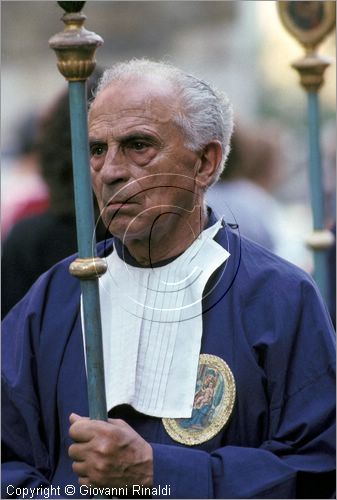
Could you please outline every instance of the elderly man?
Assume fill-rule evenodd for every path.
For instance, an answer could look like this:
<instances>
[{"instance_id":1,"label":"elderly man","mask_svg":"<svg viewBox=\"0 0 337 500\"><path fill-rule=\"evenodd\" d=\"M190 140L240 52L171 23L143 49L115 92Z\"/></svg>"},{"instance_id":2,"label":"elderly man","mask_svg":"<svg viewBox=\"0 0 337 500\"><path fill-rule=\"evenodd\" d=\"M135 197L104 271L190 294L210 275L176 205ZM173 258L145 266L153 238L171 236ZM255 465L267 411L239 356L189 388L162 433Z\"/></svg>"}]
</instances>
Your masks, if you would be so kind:
<instances>
[{"instance_id":1,"label":"elderly man","mask_svg":"<svg viewBox=\"0 0 337 500\"><path fill-rule=\"evenodd\" d=\"M99 281L100 290L108 422L88 420L84 342L81 324L81 295L78 281L68 274L69 258L43 275L4 321L3 353L3 497L21 496L24 486L38 495L85 497L90 495L187 498L328 498L334 490L334 334L325 307L312 280L300 270L240 236L205 207L204 196L208 187L218 179L228 153L233 117L228 100L205 83L168 65L140 59L114 66L104 74L89 113L89 127L92 181L104 221L113 238L98 246L98 254L106 258L109 270Z\"/></svg>"}]
</instances>

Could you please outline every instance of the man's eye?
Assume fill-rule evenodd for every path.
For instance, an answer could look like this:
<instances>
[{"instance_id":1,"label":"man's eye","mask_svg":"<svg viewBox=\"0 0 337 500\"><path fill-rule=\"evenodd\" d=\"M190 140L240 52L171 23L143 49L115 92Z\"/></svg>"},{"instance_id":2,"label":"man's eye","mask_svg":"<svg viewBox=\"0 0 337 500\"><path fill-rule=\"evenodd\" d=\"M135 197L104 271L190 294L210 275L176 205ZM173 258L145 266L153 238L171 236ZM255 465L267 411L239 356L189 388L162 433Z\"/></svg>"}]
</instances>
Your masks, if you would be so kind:
<instances>
[{"instance_id":1,"label":"man's eye","mask_svg":"<svg viewBox=\"0 0 337 500\"><path fill-rule=\"evenodd\" d=\"M90 146L90 155L93 156L100 156L104 154L106 149L104 145L96 144L94 144Z\"/></svg>"},{"instance_id":2,"label":"man's eye","mask_svg":"<svg viewBox=\"0 0 337 500\"><path fill-rule=\"evenodd\" d=\"M149 147L149 144L143 141L137 140L138 141L133 141L128 144L128 147L134 150L138 151L142 151Z\"/></svg>"}]
</instances>

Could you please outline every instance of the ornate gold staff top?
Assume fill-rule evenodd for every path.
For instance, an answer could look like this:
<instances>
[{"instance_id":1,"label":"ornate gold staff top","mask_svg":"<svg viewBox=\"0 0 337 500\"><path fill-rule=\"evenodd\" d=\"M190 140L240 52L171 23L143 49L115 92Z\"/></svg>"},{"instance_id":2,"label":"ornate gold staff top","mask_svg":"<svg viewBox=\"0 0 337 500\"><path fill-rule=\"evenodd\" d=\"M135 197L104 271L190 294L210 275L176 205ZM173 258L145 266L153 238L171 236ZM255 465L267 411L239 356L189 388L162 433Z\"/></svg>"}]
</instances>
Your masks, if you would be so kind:
<instances>
[{"instance_id":1,"label":"ornate gold staff top","mask_svg":"<svg viewBox=\"0 0 337 500\"><path fill-rule=\"evenodd\" d=\"M306 91L308 96L308 117L310 154L309 159L309 172L314 231L307 238L307 244L314 252L315 278L323 296L327 298L327 289L328 275L326 250L330 247L334 240L332 233L324 228L325 221L324 212L324 197L322 179L319 133L320 122L319 117L318 91L323 84L325 69L331 64L331 59L320 55L315 51L322 40L335 28L336 16L336 3L332 1L278 1L278 8L279 14L283 24L290 34L295 37L305 50L304 56L292 63L292 67L297 70L300 76L300 83Z\"/></svg>"}]
</instances>

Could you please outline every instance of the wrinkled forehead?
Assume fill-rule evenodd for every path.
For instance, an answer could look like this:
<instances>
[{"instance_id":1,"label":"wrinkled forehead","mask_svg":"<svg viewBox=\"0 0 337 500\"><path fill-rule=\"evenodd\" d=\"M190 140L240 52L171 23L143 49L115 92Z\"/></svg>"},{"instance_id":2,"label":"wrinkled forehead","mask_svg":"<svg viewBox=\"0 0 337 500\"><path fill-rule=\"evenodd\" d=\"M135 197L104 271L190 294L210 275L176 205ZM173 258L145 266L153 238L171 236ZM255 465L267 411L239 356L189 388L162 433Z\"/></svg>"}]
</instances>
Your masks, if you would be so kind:
<instances>
[{"instance_id":1,"label":"wrinkled forehead","mask_svg":"<svg viewBox=\"0 0 337 500\"><path fill-rule=\"evenodd\" d=\"M144 75L135 77L125 77L121 80L115 81L111 83L97 95L91 106L89 113L89 124L96 120L108 115L117 119L124 116L142 116L155 121L163 123L170 121L180 109L180 96L174 84L160 76L155 75L151 76Z\"/></svg>"}]
</instances>

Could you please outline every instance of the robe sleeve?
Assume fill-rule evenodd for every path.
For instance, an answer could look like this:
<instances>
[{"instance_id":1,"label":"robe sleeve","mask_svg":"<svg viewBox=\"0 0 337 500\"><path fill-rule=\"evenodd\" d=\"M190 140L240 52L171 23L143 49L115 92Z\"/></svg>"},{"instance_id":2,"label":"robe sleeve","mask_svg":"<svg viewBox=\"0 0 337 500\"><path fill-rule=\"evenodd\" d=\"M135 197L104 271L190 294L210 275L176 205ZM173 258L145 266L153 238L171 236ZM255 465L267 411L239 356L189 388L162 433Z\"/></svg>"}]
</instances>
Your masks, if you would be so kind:
<instances>
[{"instance_id":1,"label":"robe sleeve","mask_svg":"<svg viewBox=\"0 0 337 500\"><path fill-rule=\"evenodd\" d=\"M302 306L296 307L297 317L286 317L287 322L292 324L293 333L290 337L286 331L280 341L288 349L286 359L280 345L269 349L265 339L263 368L269 383L269 427L266 440L256 447L234 446L224 446L210 453L192 448L162 444L152 444L154 460L154 473L155 487L170 485L172 498L332 498L335 486L335 388L334 335L329 318L313 284L305 282L301 294Z\"/></svg>"},{"instance_id":2,"label":"robe sleeve","mask_svg":"<svg viewBox=\"0 0 337 500\"><path fill-rule=\"evenodd\" d=\"M33 336L32 331L37 330L39 319L30 304L38 299L34 290L14 307L4 320L2 328L2 469L2 498L16 498L17 496L14 492L16 488L33 488L49 486L50 466L50 456L47 445L46 434L42 419L42 412L40 406L36 362L38 347L38 339Z\"/></svg>"}]
</instances>

